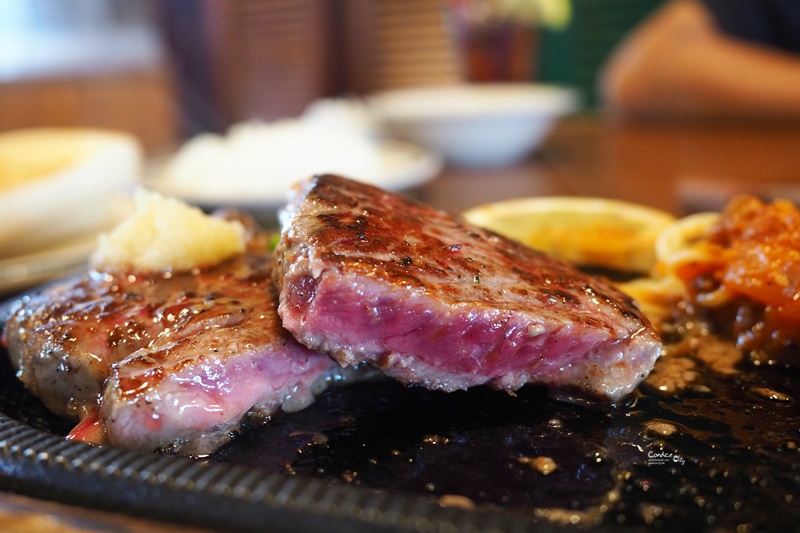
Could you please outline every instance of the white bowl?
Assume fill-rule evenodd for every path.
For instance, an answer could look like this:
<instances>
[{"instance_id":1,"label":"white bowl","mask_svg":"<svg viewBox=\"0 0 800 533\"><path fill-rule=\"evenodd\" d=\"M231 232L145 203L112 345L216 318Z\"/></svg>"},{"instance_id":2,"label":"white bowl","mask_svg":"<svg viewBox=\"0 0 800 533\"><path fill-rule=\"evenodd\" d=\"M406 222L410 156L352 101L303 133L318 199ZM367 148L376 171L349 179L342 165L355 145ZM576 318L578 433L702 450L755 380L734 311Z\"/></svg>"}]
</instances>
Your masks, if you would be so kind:
<instances>
[{"instance_id":1,"label":"white bowl","mask_svg":"<svg viewBox=\"0 0 800 533\"><path fill-rule=\"evenodd\" d=\"M476 84L398 89L375 94L369 100L369 106L381 125L389 135L400 137L441 153L452 163L464 166L497 166L515 163L532 153L546 137L557 119L578 109L577 93L572 89L540 84Z\"/></svg>"}]
</instances>

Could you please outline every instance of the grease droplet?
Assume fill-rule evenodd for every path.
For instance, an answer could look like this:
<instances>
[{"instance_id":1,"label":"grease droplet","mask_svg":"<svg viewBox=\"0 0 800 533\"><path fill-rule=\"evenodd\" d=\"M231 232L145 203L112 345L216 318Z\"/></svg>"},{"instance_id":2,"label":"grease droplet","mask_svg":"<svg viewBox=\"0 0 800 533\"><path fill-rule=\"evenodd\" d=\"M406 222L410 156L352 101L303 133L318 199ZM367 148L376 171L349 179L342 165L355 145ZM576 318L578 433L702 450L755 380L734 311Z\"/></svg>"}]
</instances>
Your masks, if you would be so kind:
<instances>
[{"instance_id":1,"label":"grease droplet","mask_svg":"<svg viewBox=\"0 0 800 533\"><path fill-rule=\"evenodd\" d=\"M671 436L673 434L678 431L677 427L672 424L666 422L655 420L647 422L644 425L645 430L650 433L665 437Z\"/></svg>"},{"instance_id":2,"label":"grease droplet","mask_svg":"<svg viewBox=\"0 0 800 533\"><path fill-rule=\"evenodd\" d=\"M786 403L794 401L792 397L784 393L771 389L764 387L756 387L749 390L756 395L765 399L777 402Z\"/></svg>"},{"instance_id":3,"label":"grease droplet","mask_svg":"<svg viewBox=\"0 0 800 533\"><path fill-rule=\"evenodd\" d=\"M521 457L516 460L520 463L527 465L544 475L549 475L558 468L557 464L551 457L537 457L533 458L529 457Z\"/></svg>"}]
</instances>

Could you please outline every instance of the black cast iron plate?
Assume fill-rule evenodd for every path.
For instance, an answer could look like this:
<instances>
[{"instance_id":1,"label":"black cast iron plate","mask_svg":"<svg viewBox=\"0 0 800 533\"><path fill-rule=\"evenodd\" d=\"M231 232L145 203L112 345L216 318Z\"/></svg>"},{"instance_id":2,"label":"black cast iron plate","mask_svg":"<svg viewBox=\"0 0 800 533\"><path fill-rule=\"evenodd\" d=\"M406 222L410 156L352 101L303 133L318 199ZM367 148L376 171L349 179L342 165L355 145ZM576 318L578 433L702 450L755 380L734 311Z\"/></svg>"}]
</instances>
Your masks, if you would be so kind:
<instances>
[{"instance_id":1,"label":"black cast iron plate","mask_svg":"<svg viewBox=\"0 0 800 533\"><path fill-rule=\"evenodd\" d=\"M700 378L690 390L671 396L643 387L632 405L606 412L554 401L536 387L523 388L516 397L483 388L448 394L407 387L385 380L342 386L323 393L312 407L298 413L281 415L263 426L245 428L238 438L209 458L194 460L90 446L62 439L71 425L49 412L17 382L4 351L0 350L0 488L74 504L222 530L269 531L561 531L575 527L596 530L702 530L725 531L796 530L800 521L800 410L794 397L800 389L800 372L783 368L743 366L737 375L722 376L699 365Z\"/></svg>"}]
</instances>

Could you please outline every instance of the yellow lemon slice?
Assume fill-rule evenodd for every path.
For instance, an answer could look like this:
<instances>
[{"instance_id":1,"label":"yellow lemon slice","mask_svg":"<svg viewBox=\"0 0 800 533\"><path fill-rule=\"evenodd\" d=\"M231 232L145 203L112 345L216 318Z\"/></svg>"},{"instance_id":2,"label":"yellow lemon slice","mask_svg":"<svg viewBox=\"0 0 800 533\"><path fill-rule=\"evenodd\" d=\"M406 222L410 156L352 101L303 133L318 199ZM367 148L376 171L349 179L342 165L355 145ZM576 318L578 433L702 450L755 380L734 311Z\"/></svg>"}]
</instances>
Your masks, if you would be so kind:
<instances>
[{"instance_id":1,"label":"yellow lemon slice","mask_svg":"<svg viewBox=\"0 0 800 533\"><path fill-rule=\"evenodd\" d=\"M98 134L75 130L45 129L28 129L12 131L0 134L0 191L5 190L38 180L47 178L75 165L90 154L96 147L92 144L98 140Z\"/></svg>"},{"instance_id":2,"label":"yellow lemon slice","mask_svg":"<svg viewBox=\"0 0 800 533\"><path fill-rule=\"evenodd\" d=\"M675 221L675 217L666 212L641 205L615 200L581 197L530 197L482 205L466 210L463 215L468 222L494 231L518 242L582 266L598 267L633 273L648 273L656 263L655 242L661 231Z\"/></svg>"},{"instance_id":3,"label":"yellow lemon slice","mask_svg":"<svg viewBox=\"0 0 800 533\"><path fill-rule=\"evenodd\" d=\"M108 219L112 196L129 189L137 183L141 172L142 152L139 141L130 134L99 129L73 128L33 128L21 130L14 130L0 134L0 258L17 256L62 243L81 234L97 231Z\"/></svg>"}]
</instances>

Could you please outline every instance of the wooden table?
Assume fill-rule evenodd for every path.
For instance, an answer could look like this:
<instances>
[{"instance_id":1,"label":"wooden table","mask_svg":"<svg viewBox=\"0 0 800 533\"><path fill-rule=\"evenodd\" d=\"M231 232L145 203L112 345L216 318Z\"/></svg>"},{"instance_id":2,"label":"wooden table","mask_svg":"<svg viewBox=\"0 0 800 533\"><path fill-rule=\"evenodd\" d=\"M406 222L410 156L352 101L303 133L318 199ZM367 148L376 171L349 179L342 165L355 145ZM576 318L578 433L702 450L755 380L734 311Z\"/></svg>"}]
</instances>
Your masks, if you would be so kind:
<instances>
[{"instance_id":1,"label":"wooden table","mask_svg":"<svg viewBox=\"0 0 800 533\"><path fill-rule=\"evenodd\" d=\"M581 195L617 198L649 205L679 214L720 206L733 192L748 191L767 196L781 195L800 198L800 123L706 123L614 124L589 115L566 120L556 128L540 152L523 163L505 168L481 169L447 168L437 177L417 191L423 200L455 213L481 203L522 196L551 195ZM0 529L18 532L49 531L55 528L65 531L111 531L120 530L160 532L189 531L177 527L39 501L33 498L0 493Z\"/></svg>"},{"instance_id":2,"label":"wooden table","mask_svg":"<svg viewBox=\"0 0 800 533\"><path fill-rule=\"evenodd\" d=\"M505 168L479 169L449 168L420 190L423 199L452 212L459 212L476 204L521 196L558 195L580 195L622 199L663 209L678 215L711 208L716 209L733 193L745 191L769 197L784 196L800 199L800 122L701 123L697 122L632 124L616 123L594 116L582 116L569 119L558 125L538 154L523 163Z\"/></svg>"},{"instance_id":3,"label":"wooden table","mask_svg":"<svg viewBox=\"0 0 800 533\"><path fill-rule=\"evenodd\" d=\"M62 504L40 500L30 497L0 492L0 531L7 533L109 533L113 532L140 533L204 533L201 529L168 524L152 521L145 518L127 516L100 511L67 506Z\"/></svg>"}]
</instances>

